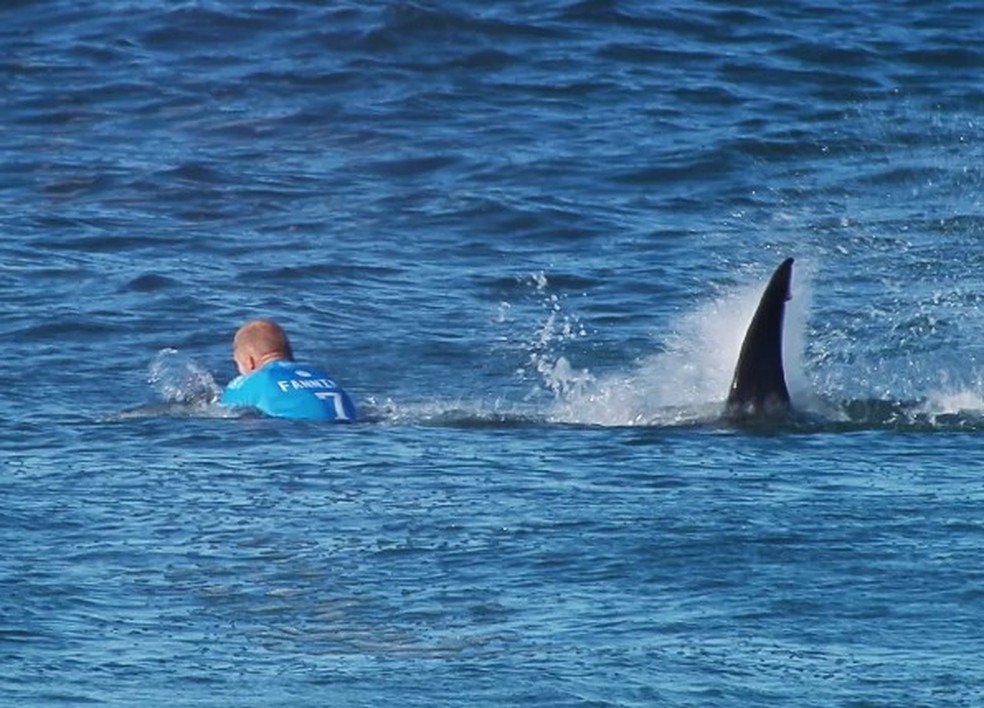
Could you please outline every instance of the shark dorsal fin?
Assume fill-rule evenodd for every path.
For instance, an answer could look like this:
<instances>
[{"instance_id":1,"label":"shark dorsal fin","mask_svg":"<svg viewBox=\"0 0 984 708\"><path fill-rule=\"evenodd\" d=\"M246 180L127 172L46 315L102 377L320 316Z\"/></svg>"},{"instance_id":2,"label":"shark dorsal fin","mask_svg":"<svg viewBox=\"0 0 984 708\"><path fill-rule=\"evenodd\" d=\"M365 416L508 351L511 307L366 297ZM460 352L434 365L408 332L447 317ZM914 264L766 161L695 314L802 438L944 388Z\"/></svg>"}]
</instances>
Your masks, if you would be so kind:
<instances>
[{"instance_id":1,"label":"shark dorsal fin","mask_svg":"<svg viewBox=\"0 0 984 708\"><path fill-rule=\"evenodd\" d=\"M787 258L776 269L764 291L743 342L726 403L726 415L739 418L782 415L790 411L790 398L786 384L782 353L785 304L790 297L790 283L794 258Z\"/></svg>"}]
</instances>

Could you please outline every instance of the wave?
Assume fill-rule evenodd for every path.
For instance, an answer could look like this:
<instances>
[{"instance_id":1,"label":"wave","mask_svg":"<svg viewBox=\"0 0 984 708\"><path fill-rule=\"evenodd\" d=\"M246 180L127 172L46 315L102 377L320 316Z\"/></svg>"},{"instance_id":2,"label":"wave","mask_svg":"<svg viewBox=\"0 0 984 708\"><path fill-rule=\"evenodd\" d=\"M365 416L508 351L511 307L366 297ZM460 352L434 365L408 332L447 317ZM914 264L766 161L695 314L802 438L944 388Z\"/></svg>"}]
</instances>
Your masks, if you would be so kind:
<instances>
[{"instance_id":1,"label":"wave","mask_svg":"<svg viewBox=\"0 0 984 708\"><path fill-rule=\"evenodd\" d=\"M900 432L984 432L984 396L977 390L937 392L922 400L902 401L887 399L828 399L814 397L808 406L785 418L737 422L723 418L724 399L676 406L638 405L638 400L626 393L632 386L632 377L626 377L622 392L611 389L600 395L580 393L575 400L561 399L545 407L521 402L470 400L378 401L370 398L359 403L361 424L471 429L506 429L538 427L696 429L758 433L840 433L882 430ZM249 417L242 412L222 406L213 400L188 399L158 402L132 407L103 418L104 423L160 418L189 418L212 419Z\"/></svg>"},{"instance_id":2,"label":"wave","mask_svg":"<svg viewBox=\"0 0 984 708\"><path fill-rule=\"evenodd\" d=\"M950 432L984 432L984 402L977 397L977 407L940 410L930 401L898 401L879 399L860 399L820 402L812 409L798 411L788 417L737 422L723 417L724 402L652 409L647 416L633 419L615 418L608 420L581 416L571 417L519 404L512 405L490 404L480 401L428 401L401 403L390 400L383 403L363 402L361 422L368 424L466 429L583 428L686 430L758 434L826 434L880 431L903 433ZM975 393L967 391L966 396L975 397Z\"/></svg>"}]
</instances>

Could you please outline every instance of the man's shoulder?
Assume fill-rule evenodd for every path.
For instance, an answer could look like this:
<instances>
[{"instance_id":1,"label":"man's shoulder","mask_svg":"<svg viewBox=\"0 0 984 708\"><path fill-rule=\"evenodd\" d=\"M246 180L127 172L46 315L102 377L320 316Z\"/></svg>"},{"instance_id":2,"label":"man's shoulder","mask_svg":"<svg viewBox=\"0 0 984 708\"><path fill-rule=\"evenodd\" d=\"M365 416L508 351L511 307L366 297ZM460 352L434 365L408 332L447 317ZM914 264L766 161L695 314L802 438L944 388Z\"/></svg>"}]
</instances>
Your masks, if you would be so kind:
<instances>
[{"instance_id":1,"label":"man's shoulder","mask_svg":"<svg viewBox=\"0 0 984 708\"><path fill-rule=\"evenodd\" d=\"M223 404L230 405L254 405L257 394L257 382L252 375L239 375L228 383L223 392L220 400Z\"/></svg>"},{"instance_id":2,"label":"man's shoulder","mask_svg":"<svg viewBox=\"0 0 984 708\"><path fill-rule=\"evenodd\" d=\"M323 373L323 369L319 366L309 363L292 360L279 360L273 363L280 368L296 372L303 376L305 372L312 372Z\"/></svg>"},{"instance_id":3,"label":"man's shoulder","mask_svg":"<svg viewBox=\"0 0 984 708\"><path fill-rule=\"evenodd\" d=\"M287 376L297 379L329 379L331 378L322 367L295 361L278 361L265 368L270 376Z\"/></svg>"},{"instance_id":4,"label":"man's shoulder","mask_svg":"<svg viewBox=\"0 0 984 708\"><path fill-rule=\"evenodd\" d=\"M249 377L245 375L238 375L226 385L227 390L238 390L242 388L247 381Z\"/></svg>"}]
</instances>

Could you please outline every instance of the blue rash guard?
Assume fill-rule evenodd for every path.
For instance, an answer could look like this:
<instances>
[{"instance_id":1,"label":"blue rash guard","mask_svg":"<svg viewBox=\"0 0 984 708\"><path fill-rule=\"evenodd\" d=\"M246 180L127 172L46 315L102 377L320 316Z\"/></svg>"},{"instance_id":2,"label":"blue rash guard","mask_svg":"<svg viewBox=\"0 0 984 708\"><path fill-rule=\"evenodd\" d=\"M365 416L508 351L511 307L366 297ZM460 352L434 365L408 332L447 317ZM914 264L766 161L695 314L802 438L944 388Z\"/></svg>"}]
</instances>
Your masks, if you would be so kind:
<instances>
[{"instance_id":1,"label":"blue rash guard","mask_svg":"<svg viewBox=\"0 0 984 708\"><path fill-rule=\"evenodd\" d=\"M345 422L354 421L356 417L355 407L349 395L321 370L301 365L291 360L275 360L246 375L240 375L229 383L221 398L221 405L254 408L267 415L281 418Z\"/></svg>"}]
</instances>

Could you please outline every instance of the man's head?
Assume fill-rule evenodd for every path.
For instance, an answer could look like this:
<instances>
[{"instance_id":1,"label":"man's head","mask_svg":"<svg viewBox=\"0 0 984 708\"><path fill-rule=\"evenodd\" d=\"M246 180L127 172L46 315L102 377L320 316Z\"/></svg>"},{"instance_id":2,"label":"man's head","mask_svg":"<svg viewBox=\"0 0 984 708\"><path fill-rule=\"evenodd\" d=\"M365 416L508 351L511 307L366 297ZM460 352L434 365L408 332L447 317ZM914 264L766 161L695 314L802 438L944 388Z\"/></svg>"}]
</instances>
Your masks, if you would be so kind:
<instances>
[{"instance_id":1,"label":"man's head","mask_svg":"<svg viewBox=\"0 0 984 708\"><path fill-rule=\"evenodd\" d=\"M233 357L241 374L249 374L271 361L282 359L293 360L293 354L286 332L275 322L268 319L258 319L246 323L236 332L233 343Z\"/></svg>"}]
</instances>

